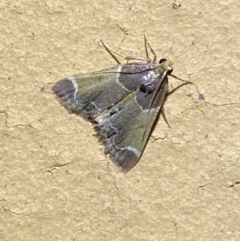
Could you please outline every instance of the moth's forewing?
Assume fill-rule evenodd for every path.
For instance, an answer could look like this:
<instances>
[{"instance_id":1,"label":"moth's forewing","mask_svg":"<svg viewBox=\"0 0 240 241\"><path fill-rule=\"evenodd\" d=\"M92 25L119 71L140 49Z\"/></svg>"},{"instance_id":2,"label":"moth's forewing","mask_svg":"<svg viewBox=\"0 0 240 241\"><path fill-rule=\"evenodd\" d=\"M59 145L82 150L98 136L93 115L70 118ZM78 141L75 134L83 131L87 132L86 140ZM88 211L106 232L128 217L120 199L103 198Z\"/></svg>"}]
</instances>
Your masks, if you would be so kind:
<instances>
[{"instance_id":1,"label":"moth's forewing","mask_svg":"<svg viewBox=\"0 0 240 241\"><path fill-rule=\"evenodd\" d=\"M139 65L137 63L135 64L120 65L113 68L91 73L73 75L57 82L53 88L53 90L58 97L66 108L80 114L80 115L93 121L103 112L113 106L121 100L130 93L134 91L138 88L142 74L138 73L139 69L134 67ZM141 65L141 70L143 71L149 68L149 65Z\"/></svg>"}]
</instances>

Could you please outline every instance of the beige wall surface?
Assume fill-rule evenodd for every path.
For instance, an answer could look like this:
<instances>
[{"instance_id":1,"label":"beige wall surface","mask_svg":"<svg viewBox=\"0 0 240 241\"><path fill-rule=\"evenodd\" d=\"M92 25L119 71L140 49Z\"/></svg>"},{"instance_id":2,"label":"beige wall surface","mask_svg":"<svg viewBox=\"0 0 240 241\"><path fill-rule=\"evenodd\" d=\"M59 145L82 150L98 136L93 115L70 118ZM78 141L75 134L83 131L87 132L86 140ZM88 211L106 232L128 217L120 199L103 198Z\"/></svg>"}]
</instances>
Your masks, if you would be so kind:
<instances>
[{"instance_id":1,"label":"beige wall surface","mask_svg":"<svg viewBox=\"0 0 240 241\"><path fill-rule=\"evenodd\" d=\"M196 0L180 1L181 5L177 10L172 7L174 1L160 0L147 0L135 1L131 0L109 1L66 0L46 1L26 0L12 1L2 0L0 4L0 97L0 169L1 173L0 190L0 241L31 240L76 240L162 240L170 241L207 240L240 240L240 63L240 0L218 1ZM104 147L97 140L92 124L69 112L59 104L51 89L54 83L68 75L100 70L116 64L101 45L100 39L123 55L144 56L143 35L145 31L152 47L159 57L174 60L174 74L180 78L193 81L194 84L181 87L168 97L165 104L165 113L171 127L170 129L161 117L154 129L139 163L127 174L122 173L103 152ZM169 77L169 87L171 91L183 82Z\"/></svg>"}]
</instances>

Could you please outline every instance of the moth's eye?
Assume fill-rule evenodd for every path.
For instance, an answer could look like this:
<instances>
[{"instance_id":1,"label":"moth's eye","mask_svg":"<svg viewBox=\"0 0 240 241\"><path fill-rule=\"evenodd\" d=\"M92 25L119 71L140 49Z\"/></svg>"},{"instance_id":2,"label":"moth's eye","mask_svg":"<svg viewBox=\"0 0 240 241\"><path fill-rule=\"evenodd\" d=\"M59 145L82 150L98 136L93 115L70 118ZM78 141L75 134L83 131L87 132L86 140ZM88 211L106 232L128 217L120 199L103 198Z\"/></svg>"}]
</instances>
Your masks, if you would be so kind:
<instances>
[{"instance_id":1,"label":"moth's eye","mask_svg":"<svg viewBox=\"0 0 240 241\"><path fill-rule=\"evenodd\" d=\"M161 60L160 58L159 64L163 63L164 62L168 60L164 58L162 58Z\"/></svg>"},{"instance_id":2,"label":"moth's eye","mask_svg":"<svg viewBox=\"0 0 240 241\"><path fill-rule=\"evenodd\" d=\"M171 74L173 70L174 69L172 69L168 71L168 74Z\"/></svg>"}]
</instances>

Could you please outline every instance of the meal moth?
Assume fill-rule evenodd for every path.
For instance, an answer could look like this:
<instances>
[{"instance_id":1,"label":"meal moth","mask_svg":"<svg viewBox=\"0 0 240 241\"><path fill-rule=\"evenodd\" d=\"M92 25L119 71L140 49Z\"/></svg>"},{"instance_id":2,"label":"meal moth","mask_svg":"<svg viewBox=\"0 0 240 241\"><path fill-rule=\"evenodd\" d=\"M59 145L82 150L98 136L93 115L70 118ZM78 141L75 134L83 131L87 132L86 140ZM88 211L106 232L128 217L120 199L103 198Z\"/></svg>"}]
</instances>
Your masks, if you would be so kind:
<instances>
[{"instance_id":1,"label":"meal moth","mask_svg":"<svg viewBox=\"0 0 240 241\"><path fill-rule=\"evenodd\" d=\"M52 88L60 101L67 109L94 123L94 127L101 141L105 146L105 153L110 155L111 160L125 173L135 166L142 154L158 114L161 112L168 89L168 75L171 75L173 68L173 62L163 59L156 63L156 55L144 35L145 45L146 59L140 58L125 57L127 64L120 64L115 55L119 55L102 42L104 47L112 56L117 61L118 65L114 67L95 72L87 73L82 73L70 76L59 81ZM154 56L152 61L148 56L148 47Z\"/></svg>"}]
</instances>

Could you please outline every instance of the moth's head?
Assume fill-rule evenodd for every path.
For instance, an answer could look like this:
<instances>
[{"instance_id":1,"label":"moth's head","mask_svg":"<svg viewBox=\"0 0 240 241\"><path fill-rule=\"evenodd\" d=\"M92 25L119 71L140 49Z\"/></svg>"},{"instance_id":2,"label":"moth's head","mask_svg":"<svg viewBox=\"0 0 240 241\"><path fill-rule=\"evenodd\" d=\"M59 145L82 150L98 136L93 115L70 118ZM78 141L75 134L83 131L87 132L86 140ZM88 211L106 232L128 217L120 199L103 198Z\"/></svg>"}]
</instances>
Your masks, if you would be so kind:
<instances>
[{"instance_id":1,"label":"moth's head","mask_svg":"<svg viewBox=\"0 0 240 241\"><path fill-rule=\"evenodd\" d=\"M159 63L159 67L161 71L161 73L166 72L169 74L171 74L173 70L173 62L169 60L162 58L164 59L160 59Z\"/></svg>"}]
</instances>

